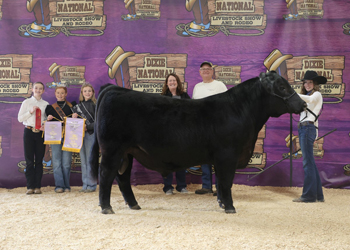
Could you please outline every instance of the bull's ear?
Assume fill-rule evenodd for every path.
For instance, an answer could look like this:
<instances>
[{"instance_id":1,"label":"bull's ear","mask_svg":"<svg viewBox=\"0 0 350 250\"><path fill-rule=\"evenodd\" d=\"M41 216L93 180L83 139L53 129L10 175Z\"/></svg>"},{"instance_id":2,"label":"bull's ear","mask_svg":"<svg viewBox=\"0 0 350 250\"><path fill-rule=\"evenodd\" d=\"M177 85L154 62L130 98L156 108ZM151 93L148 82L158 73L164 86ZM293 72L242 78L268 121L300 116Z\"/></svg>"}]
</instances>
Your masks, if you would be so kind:
<instances>
[{"instance_id":1,"label":"bull's ear","mask_svg":"<svg viewBox=\"0 0 350 250\"><path fill-rule=\"evenodd\" d=\"M262 79L266 77L266 73L262 72L261 72L259 76L260 81L262 82L264 80Z\"/></svg>"},{"instance_id":2,"label":"bull's ear","mask_svg":"<svg viewBox=\"0 0 350 250\"><path fill-rule=\"evenodd\" d=\"M269 79L268 75L270 74L262 72L261 72L259 76L259 79L262 84L263 87L270 93L272 93L273 89L273 82Z\"/></svg>"}]
</instances>

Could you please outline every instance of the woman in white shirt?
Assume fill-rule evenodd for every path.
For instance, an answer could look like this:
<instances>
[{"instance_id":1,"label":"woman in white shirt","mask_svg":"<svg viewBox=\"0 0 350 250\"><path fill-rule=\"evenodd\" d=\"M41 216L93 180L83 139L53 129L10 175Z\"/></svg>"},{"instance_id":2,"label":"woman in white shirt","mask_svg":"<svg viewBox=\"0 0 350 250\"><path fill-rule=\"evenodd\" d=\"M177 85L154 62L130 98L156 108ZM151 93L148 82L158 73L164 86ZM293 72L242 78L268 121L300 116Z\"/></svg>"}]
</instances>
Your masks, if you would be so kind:
<instances>
[{"instance_id":1,"label":"woman in white shirt","mask_svg":"<svg viewBox=\"0 0 350 250\"><path fill-rule=\"evenodd\" d=\"M306 71L303 80L302 78L303 84L300 96L308 105L307 110L302 112L300 115L300 119L298 126L299 140L303 158L304 179L303 192L301 197L294 199L293 202L324 202L324 197L322 189L322 185L318 170L316 166L313 151L313 145L317 136L318 122L318 118L323 102L321 93L319 91L319 84L325 84L328 80L322 76L318 76L317 72L313 71Z\"/></svg>"},{"instance_id":2,"label":"woman in white shirt","mask_svg":"<svg viewBox=\"0 0 350 250\"><path fill-rule=\"evenodd\" d=\"M45 149L44 140L42 136L43 127L42 127L44 120L46 120L45 110L48 103L42 99L42 95L44 92L44 85L40 82L35 82L33 85L33 96L23 101L18 114L18 121L22 123L25 126L23 139L24 145L24 153L26 164L25 174L27 182L27 189L26 194L41 194L41 181L43 173L43 160Z\"/></svg>"}]
</instances>

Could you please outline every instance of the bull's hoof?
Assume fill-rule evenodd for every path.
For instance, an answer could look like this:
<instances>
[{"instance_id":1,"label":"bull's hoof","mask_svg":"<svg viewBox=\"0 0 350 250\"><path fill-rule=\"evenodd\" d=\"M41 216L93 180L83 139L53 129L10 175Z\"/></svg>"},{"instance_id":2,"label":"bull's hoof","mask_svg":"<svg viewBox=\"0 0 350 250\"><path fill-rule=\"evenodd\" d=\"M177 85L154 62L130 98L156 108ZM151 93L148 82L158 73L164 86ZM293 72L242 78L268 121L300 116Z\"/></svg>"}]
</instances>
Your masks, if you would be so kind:
<instances>
[{"instance_id":1,"label":"bull's hoof","mask_svg":"<svg viewBox=\"0 0 350 250\"><path fill-rule=\"evenodd\" d=\"M218 201L220 208L225 209L225 205L219 200Z\"/></svg>"},{"instance_id":2,"label":"bull's hoof","mask_svg":"<svg viewBox=\"0 0 350 250\"><path fill-rule=\"evenodd\" d=\"M115 213L112 208L104 208L106 209L102 209L101 213L104 214L115 214Z\"/></svg>"},{"instance_id":3,"label":"bull's hoof","mask_svg":"<svg viewBox=\"0 0 350 250\"><path fill-rule=\"evenodd\" d=\"M225 209L225 213L230 214L236 213L236 212L235 208L231 209Z\"/></svg>"},{"instance_id":4,"label":"bull's hoof","mask_svg":"<svg viewBox=\"0 0 350 250\"><path fill-rule=\"evenodd\" d=\"M131 208L129 209L135 210L139 210L142 208L137 204L133 206L128 206Z\"/></svg>"}]
</instances>

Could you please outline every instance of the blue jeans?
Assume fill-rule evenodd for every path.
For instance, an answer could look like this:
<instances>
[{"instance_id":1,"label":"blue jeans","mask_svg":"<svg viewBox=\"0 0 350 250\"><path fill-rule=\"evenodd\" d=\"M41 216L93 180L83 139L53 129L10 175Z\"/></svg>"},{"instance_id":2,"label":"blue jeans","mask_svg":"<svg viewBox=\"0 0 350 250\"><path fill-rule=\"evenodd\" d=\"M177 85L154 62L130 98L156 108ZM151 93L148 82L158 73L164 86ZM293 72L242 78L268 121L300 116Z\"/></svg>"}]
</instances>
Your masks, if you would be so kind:
<instances>
[{"instance_id":1,"label":"blue jeans","mask_svg":"<svg viewBox=\"0 0 350 250\"><path fill-rule=\"evenodd\" d=\"M186 180L186 170L183 170L175 172L176 177L176 181L177 185L176 188L177 191L181 192L182 189L187 187ZM163 191L166 192L171 189L174 189L172 185L173 179L173 173L171 173L166 178L162 178L164 179L164 184Z\"/></svg>"},{"instance_id":2,"label":"blue jeans","mask_svg":"<svg viewBox=\"0 0 350 250\"><path fill-rule=\"evenodd\" d=\"M89 161L90 156L91 154L91 150L94 140L94 134L91 135L86 132L83 140L83 144L81 150L80 149L81 167L82 175L83 189L85 190L87 189L95 191L96 189L97 184L97 180L94 179L91 174L91 165Z\"/></svg>"},{"instance_id":3,"label":"blue jeans","mask_svg":"<svg viewBox=\"0 0 350 250\"><path fill-rule=\"evenodd\" d=\"M62 147L63 143L59 144L53 144L51 145L52 153L52 157L53 171L55 182L55 190L59 188L66 190L66 189L70 190L70 185L69 183L71 166L72 158L72 152L64 151L62 151Z\"/></svg>"},{"instance_id":4,"label":"blue jeans","mask_svg":"<svg viewBox=\"0 0 350 250\"><path fill-rule=\"evenodd\" d=\"M203 164L202 166L201 164L202 174L202 188L211 189L212 189L212 165L208 164ZM216 177L215 175L215 179L216 181Z\"/></svg>"},{"instance_id":5,"label":"blue jeans","mask_svg":"<svg viewBox=\"0 0 350 250\"><path fill-rule=\"evenodd\" d=\"M306 201L310 201L323 200L324 198L322 189L322 185L318 170L316 166L314 157L313 152L313 144L316 138L316 127L312 124L302 126L298 129L300 146L301 148L303 159L304 179L303 192L301 198Z\"/></svg>"}]
</instances>

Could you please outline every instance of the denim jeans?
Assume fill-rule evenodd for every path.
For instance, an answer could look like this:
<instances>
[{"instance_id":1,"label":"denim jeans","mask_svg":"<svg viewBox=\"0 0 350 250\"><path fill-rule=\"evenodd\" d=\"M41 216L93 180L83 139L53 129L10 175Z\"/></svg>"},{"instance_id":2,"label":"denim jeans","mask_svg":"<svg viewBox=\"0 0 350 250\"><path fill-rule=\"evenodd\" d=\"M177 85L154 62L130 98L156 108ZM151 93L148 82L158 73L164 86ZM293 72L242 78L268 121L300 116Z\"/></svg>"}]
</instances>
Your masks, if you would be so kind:
<instances>
[{"instance_id":1,"label":"denim jeans","mask_svg":"<svg viewBox=\"0 0 350 250\"><path fill-rule=\"evenodd\" d=\"M187 187L186 180L186 170L183 170L175 172L176 178L176 184L177 182L176 190L180 192L181 192L182 189ZM162 178L164 179L164 184L163 191L166 192L170 189L174 189L172 185L173 179L173 173L171 173L166 178Z\"/></svg>"},{"instance_id":2,"label":"denim jeans","mask_svg":"<svg viewBox=\"0 0 350 250\"><path fill-rule=\"evenodd\" d=\"M59 188L66 190L66 189L70 190L70 182L69 184L71 166L72 158L72 152L64 151L63 152L62 147L63 143L59 144L53 144L51 145L52 153L52 157L53 171L55 182L55 190Z\"/></svg>"},{"instance_id":3,"label":"denim jeans","mask_svg":"<svg viewBox=\"0 0 350 250\"><path fill-rule=\"evenodd\" d=\"M212 165L208 164L203 164L202 166L201 164L202 174L202 188L211 189L212 189ZM215 175L215 179L216 181L216 177Z\"/></svg>"},{"instance_id":4,"label":"denim jeans","mask_svg":"<svg viewBox=\"0 0 350 250\"><path fill-rule=\"evenodd\" d=\"M322 185L318 170L316 166L314 157L313 152L313 144L316 138L316 127L312 124L302 126L298 129L300 146L301 148L303 159L304 179L303 192L301 197L303 200L310 201L323 200L324 198L322 189Z\"/></svg>"},{"instance_id":5,"label":"denim jeans","mask_svg":"<svg viewBox=\"0 0 350 250\"><path fill-rule=\"evenodd\" d=\"M95 191L96 189L97 184L97 180L94 179L91 174L91 165L89 161L90 156L91 154L91 150L94 140L94 134L90 135L90 134L86 132L83 140L83 144L81 150L80 149L81 167L82 175L83 189L85 190L87 189Z\"/></svg>"}]
</instances>

